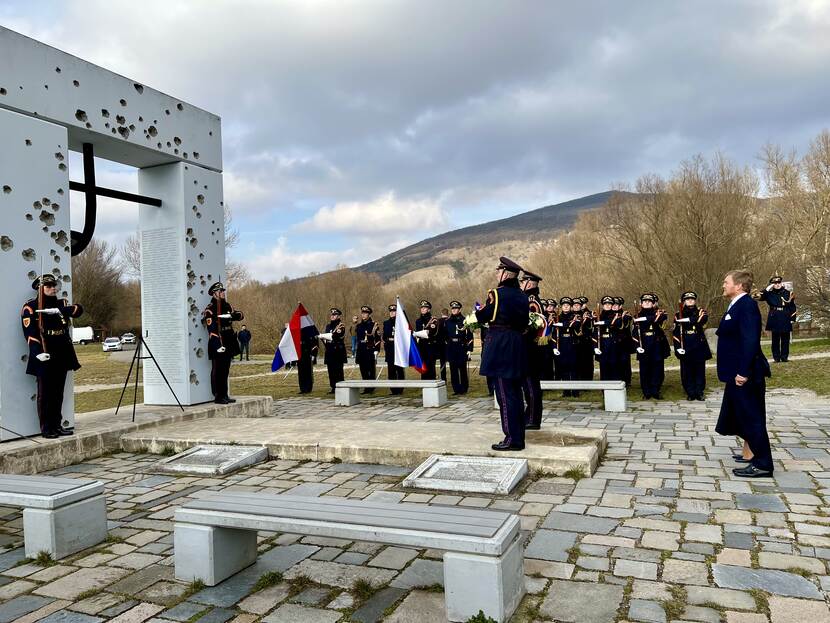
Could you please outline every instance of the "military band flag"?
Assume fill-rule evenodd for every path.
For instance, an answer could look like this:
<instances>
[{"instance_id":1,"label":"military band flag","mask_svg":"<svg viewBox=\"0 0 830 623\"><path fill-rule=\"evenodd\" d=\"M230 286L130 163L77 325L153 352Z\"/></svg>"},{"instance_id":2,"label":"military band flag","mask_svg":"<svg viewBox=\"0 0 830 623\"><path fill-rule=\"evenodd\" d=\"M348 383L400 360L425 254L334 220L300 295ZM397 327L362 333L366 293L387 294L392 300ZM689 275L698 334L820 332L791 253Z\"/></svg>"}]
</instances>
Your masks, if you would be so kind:
<instances>
[{"instance_id":1,"label":"military band flag","mask_svg":"<svg viewBox=\"0 0 830 623\"><path fill-rule=\"evenodd\" d=\"M286 364L298 360L302 351L301 345L303 339L311 339L320 334L312 318L302 304L300 302L292 316L275 352L271 368L272 372L277 371Z\"/></svg>"},{"instance_id":2,"label":"military band flag","mask_svg":"<svg viewBox=\"0 0 830 623\"><path fill-rule=\"evenodd\" d=\"M397 312L395 323L394 343L395 353L395 365L405 368L411 366L420 373L426 372L427 367L422 360L412 335L412 331L408 321L400 299L396 298Z\"/></svg>"}]
</instances>

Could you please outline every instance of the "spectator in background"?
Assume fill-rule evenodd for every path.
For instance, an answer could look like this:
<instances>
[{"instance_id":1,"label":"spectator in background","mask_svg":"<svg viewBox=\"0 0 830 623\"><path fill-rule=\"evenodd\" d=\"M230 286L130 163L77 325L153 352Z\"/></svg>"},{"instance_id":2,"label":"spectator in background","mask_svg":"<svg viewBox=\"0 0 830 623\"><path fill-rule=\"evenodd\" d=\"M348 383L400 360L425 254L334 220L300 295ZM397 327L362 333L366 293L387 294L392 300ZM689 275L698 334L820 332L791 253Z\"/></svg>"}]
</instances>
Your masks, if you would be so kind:
<instances>
[{"instance_id":1,"label":"spectator in background","mask_svg":"<svg viewBox=\"0 0 830 623\"><path fill-rule=\"evenodd\" d=\"M239 342L240 348L240 361L242 361L243 353L245 356L245 360L249 362L249 346L251 338L251 334L247 327L243 324L240 331L237 336Z\"/></svg>"},{"instance_id":2,"label":"spectator in background","mask_svg":"<svg viewBox=\"0 0 830 623\"><path fill-rule=\"evenodd\" d=\"M356 356L358 340L356 332L358 321L358 316L353 314L351 324L349 328L349 335L351 339L351 353L356 362Z\"/></svg>"}]
</instances>

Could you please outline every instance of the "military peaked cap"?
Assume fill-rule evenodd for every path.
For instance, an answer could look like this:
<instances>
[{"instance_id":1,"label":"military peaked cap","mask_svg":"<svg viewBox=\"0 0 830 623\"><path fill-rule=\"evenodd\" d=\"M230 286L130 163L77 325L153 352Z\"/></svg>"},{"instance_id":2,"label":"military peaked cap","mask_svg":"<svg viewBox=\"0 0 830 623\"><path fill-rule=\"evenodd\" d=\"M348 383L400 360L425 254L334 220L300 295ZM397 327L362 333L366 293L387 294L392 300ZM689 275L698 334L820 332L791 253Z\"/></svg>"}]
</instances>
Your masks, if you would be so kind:
<instances>
[{"instance_id":1,"label":"military peaked cap","mask_svg":"<svg viewBox=\"0 0 830 623\"><path fill-rule=\"evenodd\" d=\"M499 264L496 268L501 269L513 273L517 275L522 271L522 267L513 261L503 256L499 258Z\"/></svg>"},{"instance_id":2,"label":"military peaked cap","mask_svg":"<svg viewBox=\"0 0 830 623\"><path fill-rule=\"evenodd\" d=\"M540 282L542 281L542 278L536 274L531 272L526 269L523 269L523 273L522 280L526 280Z\"/></svg>"},{"instance_id":3,"label":"military peaked cap","mask_svg":"<svg viewBox=\"0 0 830 623\"><path fill-rule=\"evenodd\" d=\"M51 274L47 273L36 278L32 283L32 289L36 290L42 285L46 287L53 286L57 286L57 280L55 276Z\"/></svg>"},{"instance_id":4,"label":"military peaked cap","mask_svg":"<svg viewBox=\"0 0 830 623\"><path fill-rule=\"evenodd\" d=\"M453 309L461 309L462 307L462 303L456 300L454 300L450 302L450 308Z\"/></svg>"},{"instance_id":5,"label":"military peaked cap","mask_svg":"<svg viewBox=\"0 0 830 623\"><path fill-rule=\"evenodd\" d=\"M780 275L776 275L772 277L771 277L769 281L770 284L776 283L780 283L784 280L783 279Z\"/></svg>"},{"instance_id":6,"label":"military peaked cap","mask_svg":"<svg viewBox=\"0 0 830 623\"><path fill-rule=\"evenodd\" d=\"M342 311L337 308L332 307L330 310L330 315L342 315Z\"/></svg>"},{"instance_id":7,"label":"military peaked cap","mask_svg":"<svg viewBox=\"0 0 830 623\"><path fill-rule=\"evenodd\" d=\"M360 311L362 312L360 313L366 313L371 314L372 312L372 308L368 306L362 306Z\"/></svg>"},{"instance_id":8,"label":"military peaked cap","mask_svg":"<svg viewBox=\"0 0 830 623\"><path fill-rule=\"evenodd\" d=\"M565 296L560 298L560 304L562 305L567 304L572 305L574 300L569 297Z\"/></svg>"},{"instance_id":9,"label":"military peaked cap","mask_svg":"<svg viewBox=\"0 0 830 623\"><path fill-rule=\"evenodd\" d=\"M659 300L656 294L650 293L643 293L640 298L641 302L646 302L646 301L650 302L655 303Z\"/></svg>"},{"instance_id":10,"label":"military peaked cap","mask_svg":"<svg viewBox=\"0 0 830 623\"><path fill-rule=\"evenodd\" d=\"M225 291L226 289L222 282L215 282L209 287L208 294L212 295L216 292L221 291Z\"/></svg>"},{"instance_id":11,"label":"military peaked cap","mask_svg":"<svg viewBox=\"0 0 830 623\"><path fill-rule=\"evenodd\" d=\"M427 300L421 300L420 303L420 307L423 308L427 308L431 309L432 307L431 303Z\"/></svg>"},{"instance_id":12,"label":"military peaked cap","mask_svg":"<svg viewBox=\"0 0 830 623\"><path fill-rule=\"evenodd\" d=\"M388 312L397 311L397 307L396 304L392 304L388 305Z\"/></svg>"},{"instance_id":13,"label":"military peaked cap","mask_svg":"<svg viewBox=\"0 0 830 623\"><path fill-rule=\"evenodd\" d=\"M622 297L615 297L617 304L622 305L625 303L625 299Z\"/></svg>"},{"instance_id":14,"label":"military peaked cap","mask_svg":"<svg viewBox=\"0 0 830 623\"><path fill-rule=\"evenodd\" d=\"M688 291L683 293L681 297L681 301L684 301L688 299L692 299L697 300L697 294L693 291Z\"/></svg>"},{"instance_id":15,"label":"military peaked cap","mask_svg":"<svg viewBox=\"0 0 830 623\"><path fill-rule=\"evenodd\" d=\"M601 304L614 304L615 300L613 297L609 296L603 296L601 300Z\"/></svg>"}]
</instances>

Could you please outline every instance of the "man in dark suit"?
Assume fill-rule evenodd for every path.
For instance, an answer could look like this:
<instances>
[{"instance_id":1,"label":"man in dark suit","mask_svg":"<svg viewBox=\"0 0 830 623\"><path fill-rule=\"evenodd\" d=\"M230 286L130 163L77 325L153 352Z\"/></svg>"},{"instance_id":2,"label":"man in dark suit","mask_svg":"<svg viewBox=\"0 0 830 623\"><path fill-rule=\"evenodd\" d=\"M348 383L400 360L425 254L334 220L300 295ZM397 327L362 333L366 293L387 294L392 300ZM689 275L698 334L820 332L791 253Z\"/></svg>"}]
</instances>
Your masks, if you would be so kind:
<instances>
[{"instance_id":1,"label":"man in dark suit","mask_svg":"<svg viewBox=\"0 0 830 623\"><path fill-rule=\"evenodd\" d=\"M761 328L761 316L757 303L748 295L752 286L752 274L745 271L730 271L725 277L723 284L723 295L731 301L718 327L717 368L719 380L725 383L724 394L716 431L722 435L737 435L744 440L743 454L733 456L737 462L747 463L746 467L733 469L734 475L742 477L763 477L772 475L773 467L769 438L766 426L765 401L765 378L771 375L769 365L761 350L760 342Z\"/></svg>"}]
</instances>

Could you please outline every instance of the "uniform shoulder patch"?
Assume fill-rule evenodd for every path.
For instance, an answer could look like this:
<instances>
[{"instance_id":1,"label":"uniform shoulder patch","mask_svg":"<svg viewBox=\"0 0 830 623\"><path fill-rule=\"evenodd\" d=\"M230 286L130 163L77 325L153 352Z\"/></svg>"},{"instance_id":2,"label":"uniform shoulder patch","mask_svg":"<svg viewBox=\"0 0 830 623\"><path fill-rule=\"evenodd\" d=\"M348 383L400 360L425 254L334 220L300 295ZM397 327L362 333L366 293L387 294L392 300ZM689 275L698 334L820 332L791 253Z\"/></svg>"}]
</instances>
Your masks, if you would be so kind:
<instances>
[{"instance_id":1,"label":"uniform shoulder patch","mask_svg":"<svg viewBox=\"0 0 830 623\"><path fill-rule=\"evenodd\" d=\"M24 329L29 327L31 322L31 318L29 317L24 317L22 321Z\"/></svg>"}]
</instances>

